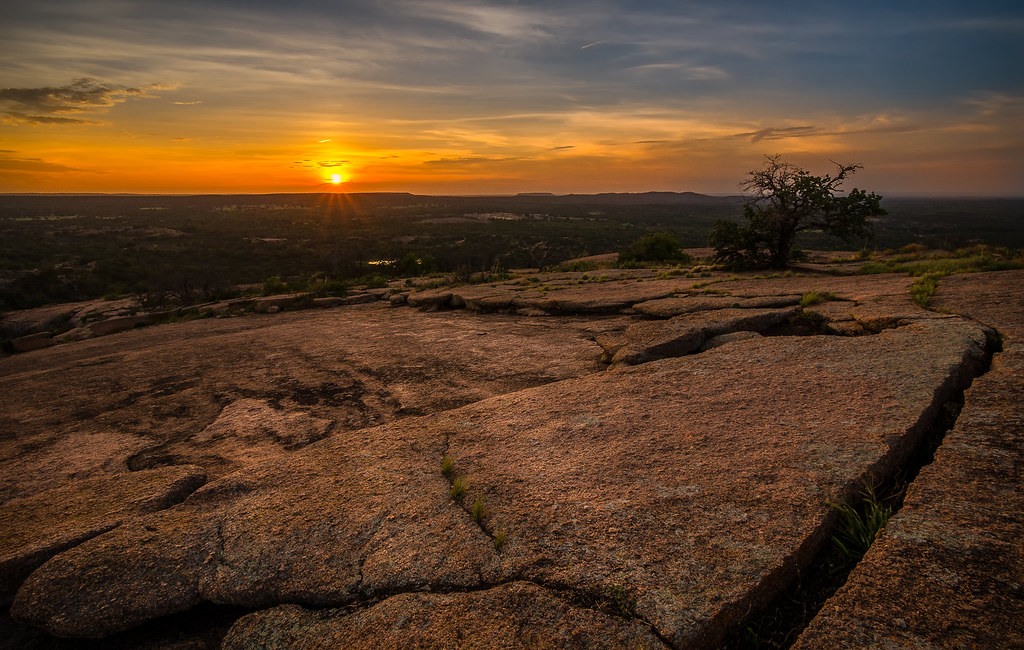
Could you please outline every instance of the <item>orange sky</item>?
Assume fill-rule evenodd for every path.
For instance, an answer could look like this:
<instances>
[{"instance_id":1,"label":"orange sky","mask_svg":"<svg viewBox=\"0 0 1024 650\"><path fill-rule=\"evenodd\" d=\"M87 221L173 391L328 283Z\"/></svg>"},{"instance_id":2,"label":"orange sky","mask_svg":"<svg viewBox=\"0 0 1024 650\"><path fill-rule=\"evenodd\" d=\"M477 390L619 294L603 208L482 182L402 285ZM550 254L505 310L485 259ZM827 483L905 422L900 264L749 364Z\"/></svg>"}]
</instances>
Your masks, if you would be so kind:
<instances>
[{"instance_id":1,"label":"orange sky","mask_svg":"<svg viewBox=\"0 0 1024 650\"><path fill-rule=\"evenodd\" d=\"M833 8L818 15L757 15L757 3L725 3L717 11L699 3L605 3L603 13L580 14L586 3L505 5L447 1L401 3L384 12L371 2L347 2L289 12L248 2L149 6L126 0L110 3L101 17L89 3L38 3L15 10L0 31L8 56L0 81L0 192L123 192L166 193L323 191L339 173L346 191L403 191L438 194L676 190L729 194L766 153L780 153L812 171L826 170L831 160L864 164L857 184L884 193L1024 195L1024 85L1020 68L1023 12L1010 3L992 3L987 13L938 2L931 20L869 2L854 16Z\"/></svg>"}]
</instances>

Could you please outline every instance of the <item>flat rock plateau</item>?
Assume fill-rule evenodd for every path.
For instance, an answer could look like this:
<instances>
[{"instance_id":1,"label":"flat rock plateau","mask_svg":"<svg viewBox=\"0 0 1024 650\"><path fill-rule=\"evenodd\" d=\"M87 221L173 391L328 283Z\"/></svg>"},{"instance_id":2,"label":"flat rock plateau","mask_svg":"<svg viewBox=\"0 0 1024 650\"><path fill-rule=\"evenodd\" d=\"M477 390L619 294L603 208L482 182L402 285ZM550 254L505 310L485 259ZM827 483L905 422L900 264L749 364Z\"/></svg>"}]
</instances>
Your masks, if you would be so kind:
<instances>
[{"instance_id":1,"label":"flat rock plateau","mask_svg":"<svg viewBox=\"0 0 1024 650\"><path fill-rule=\"evenodd\" d=\"M928 310L911 301L911 277L901 275L684 278L613 269L598 282L578 273L546 274L538 283L508 282L371 295L293 312L285 298L244 315L126 329L112 326L0 359L0 597L0 644L21 648L715 648L786 590L830 543L839 504L853 501L863 485L900 477L959 399L964 406L933 456L908 487L901 509L795 643L799 647L1024 647L1024 441L1024 272L1008 271L944 277Z\"/></svg>"}]
</instances>

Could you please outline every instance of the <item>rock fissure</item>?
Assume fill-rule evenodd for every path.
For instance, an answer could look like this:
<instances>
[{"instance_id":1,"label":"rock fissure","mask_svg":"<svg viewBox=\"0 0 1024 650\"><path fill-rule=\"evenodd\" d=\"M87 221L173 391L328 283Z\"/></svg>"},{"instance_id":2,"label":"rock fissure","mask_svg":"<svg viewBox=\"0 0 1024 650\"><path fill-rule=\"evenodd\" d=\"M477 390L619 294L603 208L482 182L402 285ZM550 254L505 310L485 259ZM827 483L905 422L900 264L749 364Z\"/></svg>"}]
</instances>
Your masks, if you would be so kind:
<instances>
[{"instance_id":1,"label":"rock fissure","mask_svg":"<svg viewBox=\"0 0 1024 650\"><path fill-rule=\"evenodd\" d=\"M903 449L895 449L850 486L838 503L851 505L862 516L868 516L864 509L876 507L872 503L858 501L866 488L879 496L879 504L892 510L889 519L900 511L906 491L922 469L931 463L947 432L953 429L967 390L975 380L988 372L996 355L1000 350L998 332L980 323L986 334L986 341L978 347L976 355L966 354L958 368L935 391L932 402L904 441L910 438L912 444ZM790 585L777 595L764 607L750 609L742 621L728 635L723 647L736 650L753 646L771 648L789 648L831 597L842 587L861 559L851 561L843 556L832 541L837 525L837 513L833 512L823 527L822 543L809 564L804 569L798 569Z\"/></svg>"}]
</instances>

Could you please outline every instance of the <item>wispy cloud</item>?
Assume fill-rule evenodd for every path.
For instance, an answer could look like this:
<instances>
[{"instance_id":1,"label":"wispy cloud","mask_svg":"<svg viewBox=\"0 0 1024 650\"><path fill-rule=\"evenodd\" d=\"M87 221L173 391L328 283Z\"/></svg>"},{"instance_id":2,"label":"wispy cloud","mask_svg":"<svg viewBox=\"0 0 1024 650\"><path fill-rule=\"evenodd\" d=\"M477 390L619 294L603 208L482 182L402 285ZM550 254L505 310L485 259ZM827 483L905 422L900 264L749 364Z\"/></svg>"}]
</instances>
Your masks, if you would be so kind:
<instances>
[{"instance_id":1,"label":"wispy cloud","mask_svg":"<svg viewBox=\"0 0 1024 650\"><path fill-rule=\"evenodd\" d=\"M496 157L476 156L473 157L444 158L424 161L423 164L430 165L456 166L508 162L523 160L525 158L517 157Z\"/></svg>"},{"instance_id":2,"label":"wispy cloud","mask_svg":"<svg viewBox=\"0 0 1024 650\"><path fill-rule=\"evenodd\" d=\"M764 140L773 140L792 137L803 137L820 134L820 132L815 126L798 126L792 127L776 128L772 127L760 129L752 132L734 134L737 138L750 138L750 142L758 142Z\"/></svg>"},{"instance_id":3,"label":"wispy cloud","mask_svg":"<svg viewBox=\"0 0 1024 650\"><path fill-rule=\"evenodd\" d=\"M154 84L144 87L127 87L104 83L92 78L76 78L68 85L58 87L12 88L0 89L0 103L6 107L3 113L8 121L31 124L87 124L92 122L85 119L62 117L66 114L101 113L133 97L148 97L150 90L170 87L163 84Z\"/></svg>"},{"instance_id":4,"label":"wispy cloud","mask_svg":"<svg viewBox=\"0 0 1024 650\"><path fill-rule=\"evenodd\" d=\"M0 156L0 170L6 171L35 173L42 172L60 173L67 172L87 172L88 170L73 167L55 163L48 162L38 158L27 158L9 157L5 154L16 154L17 152L3 149L0 153L6 155Z\"/></svg>"}]
</instances>

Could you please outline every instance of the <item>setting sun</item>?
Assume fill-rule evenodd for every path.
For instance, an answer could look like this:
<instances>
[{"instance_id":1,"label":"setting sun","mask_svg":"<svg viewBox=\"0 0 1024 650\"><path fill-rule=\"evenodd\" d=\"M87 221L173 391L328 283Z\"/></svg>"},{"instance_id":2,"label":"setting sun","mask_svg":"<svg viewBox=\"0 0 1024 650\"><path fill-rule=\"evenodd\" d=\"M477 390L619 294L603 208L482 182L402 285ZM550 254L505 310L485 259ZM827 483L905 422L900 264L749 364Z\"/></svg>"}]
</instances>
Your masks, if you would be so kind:
<instances>
[{"instance_id":1,"label":"setting sun","mask_svg":"<svg viewBox=\"0 0 1024 650\"><path fill-rule=\"evenodd\" d=\"M340 184L343 180L343 178L341 174L333 174L330 178L330 182L334 184Z\"/></svg>"}]
</instances>

